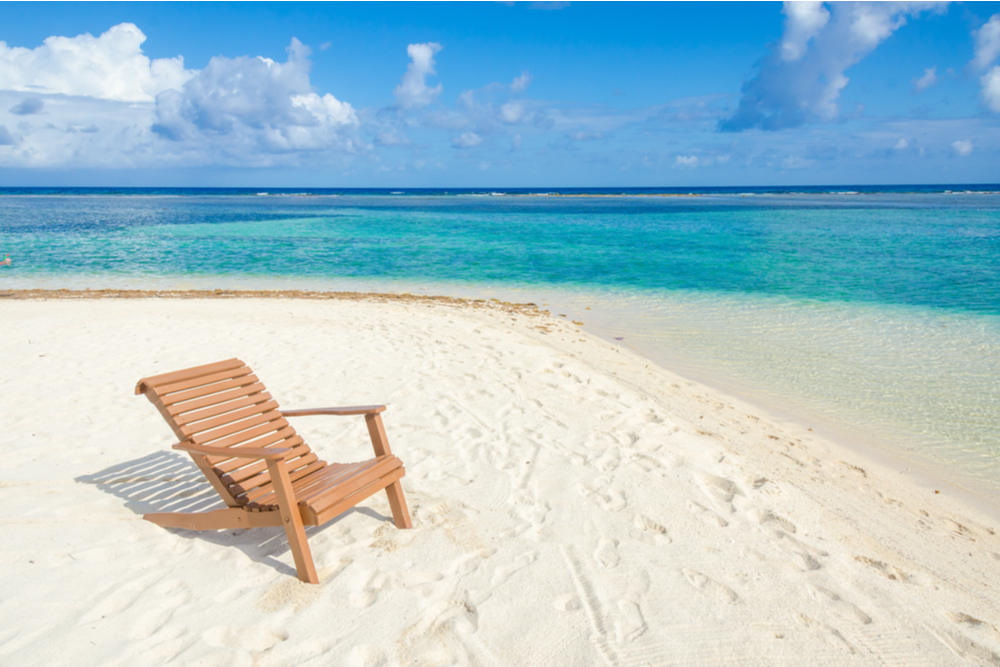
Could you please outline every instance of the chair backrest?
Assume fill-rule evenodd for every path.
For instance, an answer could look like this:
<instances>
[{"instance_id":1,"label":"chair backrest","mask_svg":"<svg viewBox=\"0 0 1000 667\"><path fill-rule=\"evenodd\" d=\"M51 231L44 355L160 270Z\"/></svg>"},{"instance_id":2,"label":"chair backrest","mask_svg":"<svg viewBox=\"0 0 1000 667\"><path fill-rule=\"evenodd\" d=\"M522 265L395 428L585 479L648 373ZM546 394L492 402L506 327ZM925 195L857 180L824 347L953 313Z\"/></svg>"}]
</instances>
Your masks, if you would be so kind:
<instances>
[{"instance_id":1,"label":"chair backrest","mask_svg":"<svg viewBox=\"0 0 1000 667\"><path fill-rule=\"evenodd\" d=\"M292 481L325 467L279 412L278 405L249 367L237 358L146 378L138 382L135 394L144 394L157 408L182 442L234 449L244 446L258 448L291 448L284 458ZM254 500L272 492L271 478L263 460L192 454L192 458L230 507L254 506Z\"/></svg>"}]
</instances>

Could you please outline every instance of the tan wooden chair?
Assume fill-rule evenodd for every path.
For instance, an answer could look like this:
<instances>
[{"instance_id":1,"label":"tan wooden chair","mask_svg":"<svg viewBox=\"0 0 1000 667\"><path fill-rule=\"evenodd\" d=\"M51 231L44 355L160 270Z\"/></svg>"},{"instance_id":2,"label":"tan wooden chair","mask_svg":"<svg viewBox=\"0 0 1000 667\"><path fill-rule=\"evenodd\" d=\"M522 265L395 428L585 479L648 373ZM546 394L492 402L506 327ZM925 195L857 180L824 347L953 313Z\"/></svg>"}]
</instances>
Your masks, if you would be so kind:
<instances>
[{"instance_id":1,"label":"tan wooden chair","mask_svg":"<svg viewBox=\"0 0 1000 667\"><path fill-rule=\"evenodd\" d=\"M385 489L397 529L412 527L400 482L405 473L402 462L391 453L380 414L386 406L363 406L282 411L252 371L240 359L229 360L145 378L137 383L136 394L144 394L155 405L181 441L172 448L188 452L229 508L199 513L157 513L143 515L145 519L162 526L195 530L212 530L274 526L284 526L300 580L307 583L319 583L303 525L322 525L380 490ZM364 415L375 454L373 459L351 464L328 464L318 458L284 418L311 415Z\"/></svg>"}]
</instances>

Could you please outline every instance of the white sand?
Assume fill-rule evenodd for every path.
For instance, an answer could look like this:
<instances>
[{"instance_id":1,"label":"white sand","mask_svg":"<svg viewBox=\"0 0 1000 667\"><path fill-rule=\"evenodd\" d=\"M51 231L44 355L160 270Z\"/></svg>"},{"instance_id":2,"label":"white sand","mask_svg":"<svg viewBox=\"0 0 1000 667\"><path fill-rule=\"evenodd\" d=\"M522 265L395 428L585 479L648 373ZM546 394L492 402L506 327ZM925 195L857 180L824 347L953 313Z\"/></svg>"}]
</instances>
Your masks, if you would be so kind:
<instances>
[{"instance_id":1,"label":"white sand","mask_svg":"<svg viewBox=\"0 0 1000 667\"><path fill-rule=\"evenodd\" d=\"M558 320L547 334L532 328L542 320L450 306L333 301L143 299L79 301L3 301L0 305L0 454L0 665L417 665L906 664L1000 664L1000 541L995 517L941 488L942 492L718 393L691 383ZM281 528L199 533L164 529L140 519L144 511L220 506L189 459L168 448L175 440L152 405L132 392L138 378L236 355L251 365L285 409L384 402L390 444L408 468L403 482L415 527L407 532L393 528L384 493L322 528L307 531L322 585L300 584ZM370 447L361 418L310 417L293 423L327 461L368 458Z\"/></svg>"}]
</instances>

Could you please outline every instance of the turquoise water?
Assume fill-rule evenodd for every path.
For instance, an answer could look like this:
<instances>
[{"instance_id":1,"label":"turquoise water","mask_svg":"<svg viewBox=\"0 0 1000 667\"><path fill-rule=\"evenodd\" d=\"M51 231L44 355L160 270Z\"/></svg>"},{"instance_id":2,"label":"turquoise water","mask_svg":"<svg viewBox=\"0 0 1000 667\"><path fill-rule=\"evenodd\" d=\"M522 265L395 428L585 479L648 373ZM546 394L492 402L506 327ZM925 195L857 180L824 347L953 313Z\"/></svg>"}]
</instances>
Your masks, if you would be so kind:
<instances>
[{"instance_id":1,"label":"turquoise water","mask_svg":"<svg viewBox=\"0 0 1000 667\"><path fill-rule=\"evenodd\" d=\"M809 420L866 435L1000 484L1000 194L982 186L964 194L932 188L828 192L704 191L696 197L655 197L636 191L612 197L492 196L487 193L312 192L307 196L259 196L251 191L144 191L110 192L0 190L0 253L10 253L15 264L0 273L0 285L12 287L103 287L107 286L298 287L317 289L401 289L551 302L605 336L695 378L708 378L737 393L765 399Z\"/></svg>"}]
</instances>

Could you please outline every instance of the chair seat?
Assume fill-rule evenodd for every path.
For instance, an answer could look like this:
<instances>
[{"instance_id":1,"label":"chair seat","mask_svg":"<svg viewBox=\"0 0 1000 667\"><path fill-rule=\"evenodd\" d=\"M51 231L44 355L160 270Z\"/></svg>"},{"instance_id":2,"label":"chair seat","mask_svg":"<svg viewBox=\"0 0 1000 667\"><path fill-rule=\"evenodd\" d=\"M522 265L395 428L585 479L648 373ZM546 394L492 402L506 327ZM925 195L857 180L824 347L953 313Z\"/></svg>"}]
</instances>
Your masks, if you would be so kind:
<instances>
[{"instance_id":1,"label":"chair seat","mask_svg":"<svg viewBox=\"0 0 1000 667\"><path fill-rule=\"evenodd\" d=\"M403 462L393 454L347 464L335 463L326 465L292 483L294 495L302 512L305 523L312 525L320 525L326 516L334 516L342 511L335 511L341 504L348 508L392 482L385 479L403 471ZM246 508L252 511L276 511L280 508L274 489L246 504ZM371 493L365 493L372 486Z\"/></svg>"}]
</instances>

